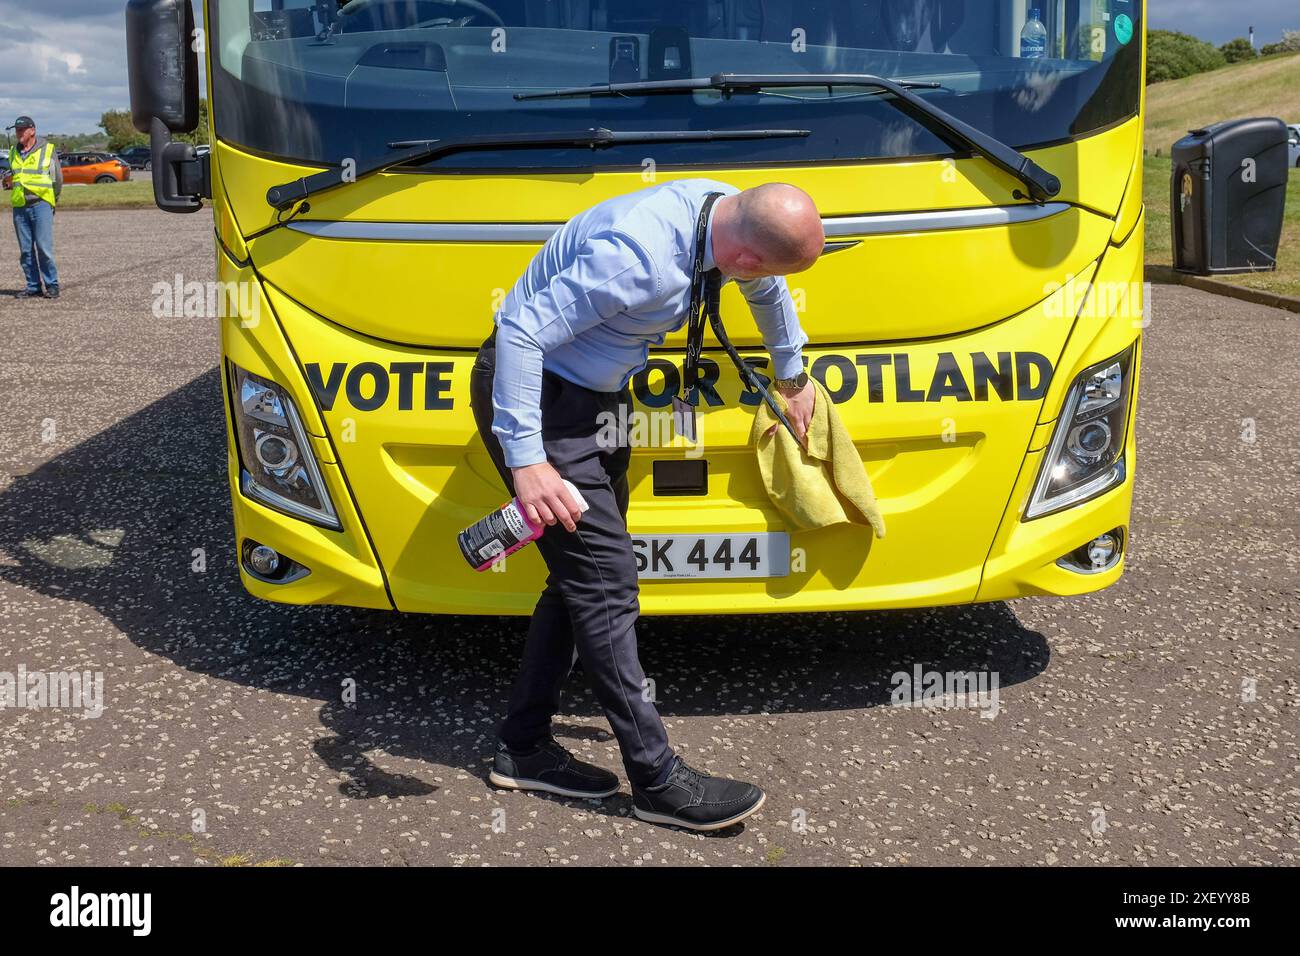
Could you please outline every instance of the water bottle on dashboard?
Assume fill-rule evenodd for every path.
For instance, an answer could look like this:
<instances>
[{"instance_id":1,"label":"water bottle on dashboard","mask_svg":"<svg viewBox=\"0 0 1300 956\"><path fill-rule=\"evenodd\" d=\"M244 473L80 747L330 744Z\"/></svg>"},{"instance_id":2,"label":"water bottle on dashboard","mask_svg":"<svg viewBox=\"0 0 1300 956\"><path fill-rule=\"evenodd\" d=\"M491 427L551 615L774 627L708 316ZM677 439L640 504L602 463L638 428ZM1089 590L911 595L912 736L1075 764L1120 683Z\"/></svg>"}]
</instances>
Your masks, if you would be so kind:
<instances>
[{"instance_id":1,"label":"water bottle on dashboard","mask_svg":"<svg viewBox=\"0 0 1300 956\"><path fill-rule=\"evenodd\" d=\"M1036 8L1030 11L1029 17L1021 31L1020 42L1020 58L1043 58L1046 54L1047 31L1041 20L1040 10Z\"/></svg>"}]
</instances>

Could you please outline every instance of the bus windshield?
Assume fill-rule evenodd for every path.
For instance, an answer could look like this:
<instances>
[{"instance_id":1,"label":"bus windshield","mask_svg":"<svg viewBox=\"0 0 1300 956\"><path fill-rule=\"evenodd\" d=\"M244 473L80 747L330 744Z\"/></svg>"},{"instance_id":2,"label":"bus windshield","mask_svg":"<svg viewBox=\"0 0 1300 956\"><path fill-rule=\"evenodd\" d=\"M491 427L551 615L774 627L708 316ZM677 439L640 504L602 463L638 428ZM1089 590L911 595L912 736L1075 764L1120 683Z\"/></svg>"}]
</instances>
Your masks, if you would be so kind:
<instances>
[{"instance_id":1,"label":"bus windshield","mask_svg":"<svg viewBox=\"0 0 1300 956\"><path fill-rule=\"evenodd\" d=\"M821 163L953 155L957 147L917 117L881 101L887 94L854 86L518 100L516 94L573 87L676 79L717 74L870 74L938 85L920 94L954 116L1018 149L1068 141L1137 115L1141 89L1141 0L499 0L208 0L213 41L213 121L218 139L269 157L326 166L381 159L394 141L602 127L617 130L796 128L812 131L807 138L654 145L655 165L726 166ZM459 153L436 162L441 170L639 168L652 151L630 144L600 151L566 148Z\"/></svg>"}]
</instances>

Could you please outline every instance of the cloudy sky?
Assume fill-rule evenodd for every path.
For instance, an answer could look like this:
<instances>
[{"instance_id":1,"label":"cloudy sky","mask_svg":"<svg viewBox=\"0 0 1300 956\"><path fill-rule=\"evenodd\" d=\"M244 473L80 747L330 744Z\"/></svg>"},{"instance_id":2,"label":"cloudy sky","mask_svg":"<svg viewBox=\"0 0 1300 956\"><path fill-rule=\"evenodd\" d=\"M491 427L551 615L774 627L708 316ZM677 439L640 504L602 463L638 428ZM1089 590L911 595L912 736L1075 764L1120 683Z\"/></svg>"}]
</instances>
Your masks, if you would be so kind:
<instances>
[{"instance_id":1,"label":"cloudy sky","mask_svg":"<svg viewBox=\"0 0 1300 956\"><path fill-rule=\"evenodd\" d=\"M96 131L99 118L104 110L128 107L124 35L124 0L0 0L0 114L6 126L19 113L31 114L44 131L68 133ZM1182 30L1219 43L1244 34L1253 23L1261 43L1278 39L1283 29L1300 29L1300 4L1295 0L1149 0L1150 26ZM974 5L985 0L969 0Z\"/></svg>"}]
</instances>

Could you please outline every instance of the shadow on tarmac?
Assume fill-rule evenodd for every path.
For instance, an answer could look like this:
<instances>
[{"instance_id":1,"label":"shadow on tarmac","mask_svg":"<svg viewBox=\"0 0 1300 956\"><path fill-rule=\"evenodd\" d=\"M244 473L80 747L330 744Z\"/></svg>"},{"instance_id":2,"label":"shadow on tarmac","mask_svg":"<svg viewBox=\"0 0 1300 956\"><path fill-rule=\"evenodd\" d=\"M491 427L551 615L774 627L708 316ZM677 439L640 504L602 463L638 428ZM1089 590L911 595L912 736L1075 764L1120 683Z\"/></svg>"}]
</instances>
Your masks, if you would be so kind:
<instances>
[{"instance_id":1,"label":"shadow on tarmac","mask_svg":"<svg viewBox=\"0 0 1300 956\"><path fill-rule=\"evenodd\" d=\"M419 778L385 772L366 755L373 750L461 769L483 778L528 623L525 618L424 616L333 607L290 607L258 601L246 594L238 580L225 472L225 434L218 373L215 369L16 480L0 495L0 578L41 595L90 607L140 648L188 670L251 687L318 700L323 734L312 746L320 761L348 778L339 789L356 800L429 794L437 788ZM997 671L1002 688L1034 677L1047 667L1051 654L1042 634L1024 628L1005 603L912 611L786 616L647 618L640 627L640 654L664 717L838 711L888 704L892 674L914 670ZM597 719L599 729L557 718L555 733L561 740L612 739L579 671L570 679L563 705L567 715ZM341 703L348 680L356 681L356 705ZM196 549L202 549L207 570L195 571ZM608 801L607 812L616 812L623 802Z\"/></svg>"}]
</instances>

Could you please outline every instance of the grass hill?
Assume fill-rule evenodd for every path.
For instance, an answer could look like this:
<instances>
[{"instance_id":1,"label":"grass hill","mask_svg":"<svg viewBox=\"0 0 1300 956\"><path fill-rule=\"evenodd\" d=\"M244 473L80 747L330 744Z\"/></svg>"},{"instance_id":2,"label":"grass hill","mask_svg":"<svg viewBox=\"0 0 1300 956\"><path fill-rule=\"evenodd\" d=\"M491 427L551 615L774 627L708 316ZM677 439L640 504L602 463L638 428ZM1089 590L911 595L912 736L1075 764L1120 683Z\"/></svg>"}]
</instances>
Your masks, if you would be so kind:
<instances>
[{"instance_id":1,"label":"grass hill","mask_svg":"<svg viewBox=\"0 0 1300 956\"><path fill-rule=\"evenodd\" d=\"M1235 64L1210 72L1150 85L1147 90L1147 116L1145 144L1149 154L1167 156L1173 143L1191 129L1221 120L1261 116L1277 116L1289 123L1300 123L1300 54L1283 54L1263 59Z\"/></svg>"},{"instance_id":2,"label":"grass hill","mask_svg":"<svg viewBox=\"0 0 1300 956\"><path fill-rule=\"evenodd\" d=\"M1289 123L1300 123L1300 54L1286 54L1233 65L1211 72L1149 86L1147 92L1146 150L1144 196L1147 208L1147 263L1169 265L1172 261L1169 208L1170 150L1172 144L1189 130L1222 120L1258 116L1277 116ZM1277 272L1221 277L1225 282L1300 298L1300 169L1291 173Z\"/></svg>"}]
</instances>

